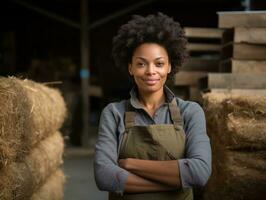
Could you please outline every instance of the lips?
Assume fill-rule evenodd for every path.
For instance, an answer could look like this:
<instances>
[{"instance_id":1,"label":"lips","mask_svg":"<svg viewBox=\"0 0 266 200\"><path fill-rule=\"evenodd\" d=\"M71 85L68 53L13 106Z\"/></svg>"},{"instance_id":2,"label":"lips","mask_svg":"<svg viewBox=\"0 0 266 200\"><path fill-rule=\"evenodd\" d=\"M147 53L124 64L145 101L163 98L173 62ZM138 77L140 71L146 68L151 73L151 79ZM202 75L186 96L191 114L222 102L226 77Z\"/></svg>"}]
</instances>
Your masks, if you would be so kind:
<instances>
[{"instance_id":1,"label":"lips","mask_svg":"<svg viewBox=\"0 0 266 200\"><path fill-rule=\"evenodd\" d=\"M144 79L144 82L148 85L154 85L160 80L156 79Z\"/></svg>"}]
</instances>

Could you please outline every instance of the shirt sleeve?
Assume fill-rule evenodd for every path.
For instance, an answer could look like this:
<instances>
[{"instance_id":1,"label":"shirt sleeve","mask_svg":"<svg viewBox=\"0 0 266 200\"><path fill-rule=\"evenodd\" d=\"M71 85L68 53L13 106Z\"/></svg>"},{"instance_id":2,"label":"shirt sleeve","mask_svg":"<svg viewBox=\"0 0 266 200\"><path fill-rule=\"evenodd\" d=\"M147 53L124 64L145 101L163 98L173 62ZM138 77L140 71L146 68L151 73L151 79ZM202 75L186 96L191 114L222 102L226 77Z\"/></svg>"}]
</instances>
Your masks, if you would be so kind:
<instances>
[{"instance_id":1,"label":"shirt sleeve","mask_svg":"<svg viewBox=\"0 0 266 200\"><path fill-rule=\"evenodd\" d=\"M118 145L117 133L118 125L116 121L112 107L112 104L109 104L102 112L100 119L99 125L98 138L95 146L94 167L94 172L96 184L100 190L112 192L122 193L124 190L124 188L129 172L119 167L117 163L118 157L117 147Z\"/></svg>"},{"instance_id":2,"label":"shirt sleeve","mask_svg":"<svg viewBox=\"0 0 266 200\"><path fill-rule=\"evenodd\" d=\"M183 188L189 188L195 186L204 186L207 182L210 176L211 172L211 150L209 138L206 132L206 124L205 115L203 110L198 104L194 102L190 102L191 104L189 110L185 113L184 120L185 124L184 127L186 134L186 148L185 150L186 154L184 159L178 160L182 185Z\"/></svg>"}]
</instances>

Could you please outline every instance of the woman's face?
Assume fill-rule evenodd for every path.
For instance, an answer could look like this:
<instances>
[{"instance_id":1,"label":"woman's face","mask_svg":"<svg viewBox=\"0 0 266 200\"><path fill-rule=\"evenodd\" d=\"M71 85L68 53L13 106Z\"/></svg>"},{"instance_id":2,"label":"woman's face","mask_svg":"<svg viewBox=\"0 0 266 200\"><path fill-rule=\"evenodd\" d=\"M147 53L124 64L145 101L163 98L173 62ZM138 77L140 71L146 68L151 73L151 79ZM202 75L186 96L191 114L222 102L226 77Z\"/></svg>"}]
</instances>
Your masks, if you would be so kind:
<instances>
[{"instance_id":1,"label":"woman's face","mask_svg":"<svg viewBox=\"0 0 266 200\"><path fill-rule=\"evenodd\" d=\"M143 92L156 92L162 89L166 81L168 73L170 73L171 69L167 52L164 47L154 43L144 43L136 48L133 54L131 63L129 65L129 72L134 78L136 84L139 90Z\"/></svg>"}]
</instances>

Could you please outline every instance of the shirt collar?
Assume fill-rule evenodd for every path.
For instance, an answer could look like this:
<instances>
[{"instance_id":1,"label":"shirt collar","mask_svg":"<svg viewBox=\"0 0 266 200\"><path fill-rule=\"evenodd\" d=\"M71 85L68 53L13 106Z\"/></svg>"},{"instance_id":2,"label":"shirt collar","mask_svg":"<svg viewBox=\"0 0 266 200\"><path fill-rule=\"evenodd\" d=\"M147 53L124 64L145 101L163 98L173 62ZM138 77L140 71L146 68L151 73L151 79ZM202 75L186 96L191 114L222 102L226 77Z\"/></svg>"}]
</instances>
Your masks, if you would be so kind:
<instances>
[{"instance_id":1,"label":"shirt collar","mask_svg":"<svg viewBox=\"0 0 266 200\"><path fill-rule=\"evenodd\" d=\"M143 105L139 102L138 95L137 87L135 86L131 89L130 93L131 99L130 97L130 102L133 107L137 109L142 109L143 107ZM164 88L164 93L166 97L166 104L170 103L175 97L174 93L165 85Z\"/></svg>"}]
</instances>

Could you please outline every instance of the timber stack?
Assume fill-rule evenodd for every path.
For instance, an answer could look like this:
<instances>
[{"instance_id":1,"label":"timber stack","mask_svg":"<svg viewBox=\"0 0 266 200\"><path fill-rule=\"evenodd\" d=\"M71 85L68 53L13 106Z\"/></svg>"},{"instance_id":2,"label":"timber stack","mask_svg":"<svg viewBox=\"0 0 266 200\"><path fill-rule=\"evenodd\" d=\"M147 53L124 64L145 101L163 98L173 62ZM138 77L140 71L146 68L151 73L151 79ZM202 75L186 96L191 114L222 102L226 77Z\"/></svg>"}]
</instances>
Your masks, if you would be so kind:
<instances>
[{"instance_id":1,"label":"timber stack","mask_svg":"<svg viewBox=\"0 0 266 200\"><path fill-rule=\"evenodd\" d=\"M59 200L63 199L63 186L65 178L60 166L62 163L62 158L64 147L63 139L59 130L66 116L66 108L65 103L59 91L41 84L28 80L23 80L12 77L8 78L0 78L0 108L1 106L0 120L0 200L22 200L26 199L37 200L44 200L52 199Z\"/></svg>"},{"instance_id":2,"label":"timber stack","mask_svg":"<svg viewBox=\"0 0 266 200\"><path fill-rule=\"evenodd\" d=\"M221 43L223 30L216 28L190 27L184 27L185 35L188 39L188 44L187 49L189 53L189 59L175 76L174 83L175 87L177 87L177 96L179 91L186 91L185 95L181 96L182 98L202 103L202 99L198 83L199 79L206 77L208 72L218 72L219 68L219 63L221 55Z\"/></svg>"}]
</instances>

